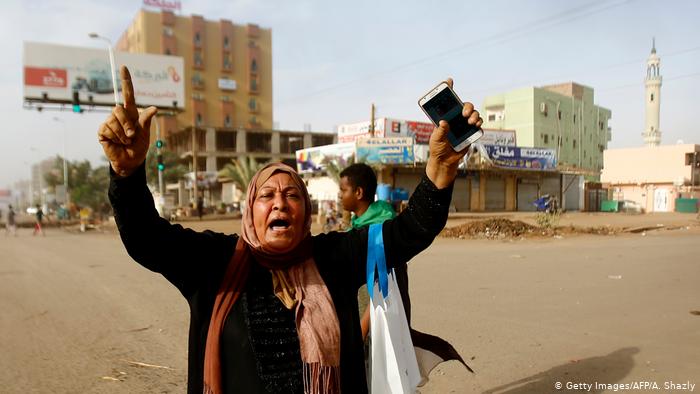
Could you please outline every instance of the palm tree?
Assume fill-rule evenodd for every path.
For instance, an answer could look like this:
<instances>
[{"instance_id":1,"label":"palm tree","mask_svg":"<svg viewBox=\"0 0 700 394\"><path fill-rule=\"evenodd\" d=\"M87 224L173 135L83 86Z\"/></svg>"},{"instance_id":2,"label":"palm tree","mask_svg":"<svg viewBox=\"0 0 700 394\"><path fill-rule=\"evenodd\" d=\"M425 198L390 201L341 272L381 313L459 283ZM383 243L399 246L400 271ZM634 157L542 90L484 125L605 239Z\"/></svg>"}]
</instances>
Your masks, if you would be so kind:
<instances>
[{"instance_id":1,"label":"palm tree","mask_svg":"<svg viewBox=\"0 0 700 394\"><path fill-rule=\"evenodd\" d=\"M232 158L231 163L227 163L218 173L219 179L221 181L231 181L244 193L246 193L248 185L259 169L263 167L266 163L258 163L253 157L249 156L241 158L233 159ZM243 197L245 200L245 195Z\"/></svg>"},{"instance_id":2,"label":"palm tree","mask_svg":"<svg viewBox=\"0 0 700 394\"><path fill-rule=\"evenodd\" d=\"M355 163L355 159L354 155L345 160L341 157L330 159L325 161L325 170L327 174L336 184L340 185L340 173L347 167Z\"/></svg>"}]
</instances>

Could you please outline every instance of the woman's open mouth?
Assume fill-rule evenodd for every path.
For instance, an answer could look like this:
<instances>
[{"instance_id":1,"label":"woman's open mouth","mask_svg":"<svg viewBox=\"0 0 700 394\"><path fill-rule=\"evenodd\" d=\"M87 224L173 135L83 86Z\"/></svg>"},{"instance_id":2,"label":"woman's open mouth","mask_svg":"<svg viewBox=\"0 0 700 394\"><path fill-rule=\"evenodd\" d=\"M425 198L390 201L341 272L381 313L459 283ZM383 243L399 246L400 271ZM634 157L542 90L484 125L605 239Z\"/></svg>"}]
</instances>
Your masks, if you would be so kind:
<instances>
[{"instance_id":1,"label":"woman's open mouth","mask_svg":"<svg viewBox=\"0 0 700 394\"><path fill-rule=\"evenodd\" d=\"M273 231L278 232L282 232L288 230L290 226L290 224L287 220L281 219L277 219L272 221L268 227L269 228Z\"/></svg>"}]
</instances>

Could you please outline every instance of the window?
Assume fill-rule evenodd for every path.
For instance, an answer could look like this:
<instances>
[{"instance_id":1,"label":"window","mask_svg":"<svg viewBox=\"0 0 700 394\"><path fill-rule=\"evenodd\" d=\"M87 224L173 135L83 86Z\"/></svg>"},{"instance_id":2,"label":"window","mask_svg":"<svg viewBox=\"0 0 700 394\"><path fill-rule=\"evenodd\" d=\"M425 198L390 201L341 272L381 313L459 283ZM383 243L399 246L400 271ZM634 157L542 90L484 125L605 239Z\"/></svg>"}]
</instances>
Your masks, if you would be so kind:
<instances>
[{"instance_id":1,"label":"window","mask_svg":"<svg viewBox=\"0 0 700 394\"><path fill-rule=\"evenodd\" d=\"M575 150L577 146L577 142L576 139L573 139L573 147Z\"/></svg>"},{"instance_id":2,"label":"window","mask_svg":"<svg viewBox=\"0 0 700 394\"><path fill-rule=\"evenodd\" d=\"M171 27L169 26L163 26L163 34L166 36L173 36L173 31Z\"/></svg>"},{"instance_id":3,"label":"window","mask_svg":"<svg viewBox=\"0 0 700 394\"><path fill-rule=\"evenodd\" d=\"M257 63L256 59L252 59L251 64L251 71L252 73L256 73L257 71Z\"/></svg>"},{"instance_id":4,"label":"window","mask_svg":"<svg viewBox=\"0 0 700 394\"><path fill-rule=\"evenodd\" d=\"M192 75L192 84L194 88L199 89L200 89L204 87L204 81L200 73L195 71Z\"/></svg>"},{"instance_id":5,"label":"window","mask_svg":"<svg viewBox=\"0 0 700 394\"><path fill-rule=\"evenodd\" d=\"M226 114L224 121L224 127L232 127L232 120L230 114Z\"/></svg>"},{"instance_id":6,"label":"window","mask_svg":"<svg viewBox=\"0 0 700 394\"><path fill-rule=\"evenodd\" d=\"M169 48L166 48L164 52L165 55L171 55L171 52Z\"/></svg>"},{"instance_id":7,"label":"window","mask_svg":"<svg viewBox=\"0 0 700 394\"><path fill-rule=\"evenodd\" d=\"M228 36L224 36L223 41L223 45L224 49L229 49L229 40Z\"/></svg>"},{"instance_id":8,"label":"window","mask_svg":"<svg viewBox=\"0 0 700 394\"><path fill-rule=\"evenodd\" d=\"M653 102L654 102L654 95L652 92L650 96L650 101Z\"/></svg>"},{"instance_id":9,"label":"window","mask_svg":"<svg viewBox=\"0 0 700 394\"><path fill-rule=\"evenodd\" d=\"M584 149L583 156L585 159L587 157L587 153Z\"/></svg>"},{"instance_id":10,"label":"window","mask_svg":"<svg viewBox=\"0 0 700 394\"><path fill-rule=\"evenodd\" d=\"M227 53L223 55L223 69L228 70L232 69L231 68L231 55Z\"/></svg>"},{"instance_id":11,"label":"window","mask_svg":"<svg viewBox=\"0 0 700 394\"><path fill-rule=\"evenodd\" d=\"M203 122L203 119L201 113L197 113L196 116L196 126L201 126Z\"/></svg>"},{"instance_id":12,"label":"window","mask_svg":"<svg viewBox=\"0 0 700 394\"><path fill-rule=\"evenodd\" d=\"M573 123L576 123L576 114L574 114L573 117Z\"/></svg>"},{"instance_id":13,"label":"window","mask_svg":"<svg viewBox=\"0 0 700 394\"><path fill-rule=\"evenodd\" d=\"M224 169L227 164L232 164L232 158L230 157L217 157L216 160L217 170L221 170Z\"/></svg>"},{"instance_id":14,"label":"window","mask_svg":"<svg viewBox=\"0 0 700 394\"><path fill-rule=\"evenodd\" d=\"M267 153L271 152L271 139L272 135L268 133L247 133L246 138L246 147L248 152L263 152ZM251 123L253 123L252 120L251 118Z\"/></svg>"},{"instance_id":15,"label":"window","mask_svg":"<svg viewBox=\"0 0 700 394\"><path fill-rule=\"evenodd\" d=\"M250 90L253 92L257 92L258 88L257 80L254 77L250 82Z\"/></svg>"},{"instance_id":16,"label":"window","mask_svg":"<svg viewBox=\"0 0 700 394\"><path fill-rule=\"evenodd\" d=\"M201 37L200 32L195 32L194 38L194 42L195 46L200 46L201 44Z\"/></svg>"},{"instance_id":17,"label":"window","mask_svg":"<svg viewBox=\"0 0 700 394\"><path fill-rule=\"evenodd\" d=\"M248 105L249 109L251 112L255 112L258 110L258 106L256 101L255 98L251 97L249 100Z\"/></svg>"},{"instance_id":18,"label":"window","mask_svg":"<svg viewBox=\"0 0 700 394\"><path fill-rule=\"evenodd\" d=\"M562 113L561 110L558 110L558 118L560 121L562 117Z\"/></svg>"},{"instance_id":19,"label":"window","mask_svg":"<svg viewBox=\"0 0 700 394\"><path fill-rule=\"evenodd\" d=\"M549 142L549 136L546 134L543 135L544 143L544 144L548 144Z\"/></svg>"},{"instance_id":20,"label":"window","mask_svg":"<svg viewBox=\"0 0 700 394\"><path fill-rule=\"evenodd\" d=\"M335 138L331 135L325 136L327 135L312 135L312 146L320 146L333 144L333 140Z\"/></svg>"},{"instance_id":21,"label":"window","mask_svg":"<svg viewBox=\"0 0 700 394\"><path fill-rule=\"evenodd\" d=\"M203 66L203 60L202 56L201 51L194 51L194 66L198 68L204 67Z\"/></svg>"},{"instance_id":22,"label":"window","mask_svg":"<svg viewBox=\"0 0 700 394\"><path fill-rule=\"evenodd\" d=\"M496 115L494 114L489 114L488 117L488 121L495 121L496 119Z\"/></svg>"},{"instance_id":23,"label":"window","mask_svg":"<svg viewBox=\"0 0 700 394\"><path fill-rule=\"evenodd\" d=\"M234 131L217 131L216 136L216 146L217 150L224 151L235 151L236 147L237 133Z\"/></svg>"},{"instance_id":24,"label":"window","mask_svg":"<svg viewBox=\"0 0 700 394\"><path fill-rule=\"evenodd\" d=\"M280 137L280 153L294 153L298 150L303 149L303 135L293 135L281 134Z\"/></svg>"}]
</instances>

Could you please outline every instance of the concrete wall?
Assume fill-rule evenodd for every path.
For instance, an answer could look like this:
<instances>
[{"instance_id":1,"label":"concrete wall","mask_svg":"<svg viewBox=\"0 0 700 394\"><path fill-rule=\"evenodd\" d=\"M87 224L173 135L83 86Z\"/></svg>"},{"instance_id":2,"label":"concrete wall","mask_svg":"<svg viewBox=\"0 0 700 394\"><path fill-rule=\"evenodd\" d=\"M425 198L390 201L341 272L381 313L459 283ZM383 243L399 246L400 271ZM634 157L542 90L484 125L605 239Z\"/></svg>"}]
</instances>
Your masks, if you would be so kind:
<instances>
[{"instance_id":1,"label":"concrete wall","mask_svg":"<svg viewBox=\"0 0 700 394\"><path fill-rule=\"evenodd\" d=\"M693 152L700 152L700 145L684 144L686 145L674 145L606 150L604 154L605 166L602 172L601 181L612 185L621 184L633 184L640 185L652 183L667 183L671 184L682 179L686 184L690 184L691 178L691 165L685 165L685 154ZM696 169L696 177L700 175Z\"/></svg>"}]
</instances>

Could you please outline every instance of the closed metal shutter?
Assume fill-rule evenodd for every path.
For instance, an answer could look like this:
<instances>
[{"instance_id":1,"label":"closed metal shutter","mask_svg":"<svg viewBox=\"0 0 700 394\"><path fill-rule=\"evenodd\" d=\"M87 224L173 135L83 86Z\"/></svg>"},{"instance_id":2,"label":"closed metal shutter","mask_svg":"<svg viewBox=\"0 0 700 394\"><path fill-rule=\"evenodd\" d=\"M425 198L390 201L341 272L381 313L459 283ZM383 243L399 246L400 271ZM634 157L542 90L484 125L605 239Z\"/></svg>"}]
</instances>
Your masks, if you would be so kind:
<instances>
[{"instance_id":1,"label":"closed metal shutter","mask_svg":"<svg viewBox=\"0 0 700 394\"><path fill-rule=\"evenodd\" d=\"M533 204L538 197L538 191L539 187L536 179L531 180L527 179L521 179L517 186L517 211L536 211L536 206Z\"/></svg>"},{"instance_id":2,"label":"closed metal shutter","mask_svg":"<svg viewBox=\"0 0 700 394\"><path fill-rule=\"evenodd\" d=\"M455 180L454 188L453 191L452 202L457 212L464 212L469 211L470 205L470 189L469 178L466 177L462 178L460 177Z\"/></svg>"},{"instance_id":3,"label":"closed metal shutter","mask_svg":"<svg viewBox=\"0 0 700 394\"><path fill-rule=\"evenodd\" d=\"M540 189L540 196L546 194L556 197L559 202L561 202L561 185L560 178L557 174L557 176L543 178Z\"/></svg>"},{"instance_id":4,"label":"closed metal shutter","mask_svg":"<svg viewBox=\"0 0 700 394\"><path fill-rule=\"evenodd\" d=\"M486 194L485 209L488 211L501 211L505 210L505 181L502 177L489 175L486 181Z\"/></svg>"},{"instance_id":5,"label":"closed metal shutter","mask_svg":"<svg viewBox=\"0 0 700 394\"><path fill-rule=\"evenodd\" d=\"M577 211L581 209L580 204L581 195L582 191L581 189L583 185L582 177L578 175L564 175L563 188L567 190L563 191L565 195L563 208L568 211Z\"/></svg>"}]
</instances>

